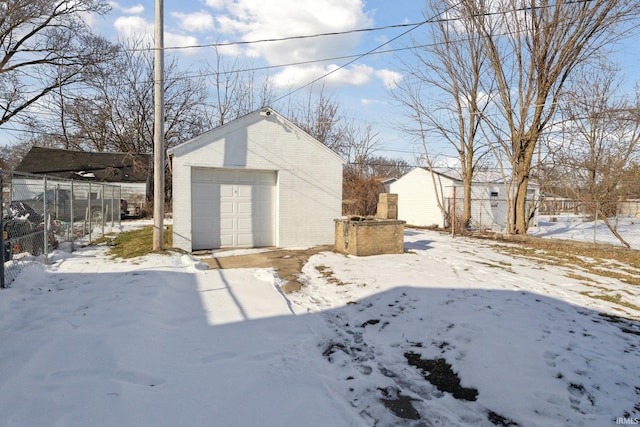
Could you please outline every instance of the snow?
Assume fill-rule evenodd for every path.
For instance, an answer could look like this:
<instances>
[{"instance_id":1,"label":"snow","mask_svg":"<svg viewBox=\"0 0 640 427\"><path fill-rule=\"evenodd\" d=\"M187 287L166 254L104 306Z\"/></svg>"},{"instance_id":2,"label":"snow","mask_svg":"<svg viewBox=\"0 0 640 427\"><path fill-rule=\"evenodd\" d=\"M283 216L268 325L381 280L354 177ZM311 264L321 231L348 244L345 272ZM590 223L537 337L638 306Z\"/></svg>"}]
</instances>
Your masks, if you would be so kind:
<instances>
[{"instance_id":1,"label":"snow","mask_svg":"<svg viewBox=\"0 0 640 427\"><path fill-rule=\"evenodd\" d=\"M622 246L621 242L615 236L607 227L602 220L596 222L592 221L584 221L581 216L569 215L564 216L558 216L556 221L551 222L547 216L541 216L537 227L532 227L527 233L533 236L552 238L558 238L577 241L601 243ZM640 218L635 218L623 217L617 220L617 227L618 232L633 249L640 249ZM611 223L616 223L615 217Z\"/></svg>"},{"instance_id":2,"label":"snow","mask_svg":"<svg viewBox=\"0 0 640 427\"><path fill-rule=\"evenodd\" d=\"M327 252L313 256L302 270L303 290L286 295L279 289L283 282L272 269L207 270L198 256L175 253L127 260L109 258L106 246L89 246L71 254L56 250L48 266L36 264L23 271L9 289L0 290L0 426L403 426L453 425L588 426L633 422L640 418L640 322L602 316L606 314L639 319L635 309L588 297L583 291L593 290L566 269L523 258L516 258L496 249L491 242L456 238L433 231L406 229L405 254L356 257ZM406 362L412 353L422 359L444 359L460 379L460 387L477 390L477 400L463 400L425 380L422 371ZM599 277L599 284L622 292L629 303L640 307L640 291L614 278ZM383 401L409 397L421 420L398 417ZM134 227L145 222L126 223Z\"/></svg>"}]
</instances>

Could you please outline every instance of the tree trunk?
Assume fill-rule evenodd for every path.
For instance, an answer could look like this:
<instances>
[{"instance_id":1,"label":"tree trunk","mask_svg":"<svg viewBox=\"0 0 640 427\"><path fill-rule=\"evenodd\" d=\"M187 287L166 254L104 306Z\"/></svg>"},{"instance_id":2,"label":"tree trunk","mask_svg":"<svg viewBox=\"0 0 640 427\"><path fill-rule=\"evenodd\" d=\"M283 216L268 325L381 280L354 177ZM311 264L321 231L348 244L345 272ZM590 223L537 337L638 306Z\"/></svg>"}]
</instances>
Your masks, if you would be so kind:
<instances>
[{"instance_id":1,"label":"tree trunk","mask_svg":"<svg viewBox=\"0 0 640 427\"><path fill-rule=\"evenodd\" d=\"M522 145L522 149L515 168L516 180L515 196L513 201L515 210L513 220L513 232L516 234L526 234L529 226L529 217L526 204L527 192L530 180L530 171L538 135L527 137Z\"/></svg>"}]
</instances>

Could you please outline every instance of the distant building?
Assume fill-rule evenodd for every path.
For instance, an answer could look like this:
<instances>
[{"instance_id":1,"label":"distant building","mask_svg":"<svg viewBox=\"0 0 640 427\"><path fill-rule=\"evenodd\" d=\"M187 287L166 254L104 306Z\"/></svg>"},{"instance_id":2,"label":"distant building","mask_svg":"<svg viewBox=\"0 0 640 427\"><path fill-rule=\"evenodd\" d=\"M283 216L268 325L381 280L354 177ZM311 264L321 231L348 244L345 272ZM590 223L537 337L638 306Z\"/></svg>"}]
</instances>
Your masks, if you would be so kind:
<instances>
[{"instance_id":1,"label":"distant building","mask_svg":"<svg viewBox=\"0 0 640 427\"><path fill-rule=\"evenodd\" d=\"M449 226L446 213L450 213L454 208L454 202L456 212L460 215L462 209L463 183L458 170L447 168L434 168L432 172L429 168L417 167L390 184L390 192L398 195L398 219L403 220L409 225L444 228ZM483 229L502 230L506 228L507 214L507 190L501 176L491 173L478 173L472 185L471 222L471 227ZM537 200L538 190L538 184L531 183L528 190L528 199L533 202ZM444 214L438 205L438 199L446 212ZM537 219L534 215L534 220L537 225Z\"/></svg>"},{"instance_id":2,"label":"distant building","mask_svg":"<svg viewBox=\"0 0 640 427\"><path fill-rule=\"evenodd\" d=\"M25 156L19 165L15 168L16 175L13 180L13 185L23 185L28 188L28 177L19 175L24 174L45 175L52 178L72 179L84 183L92 182L118 185L121 190L121 198L127 200L130 210L137 209L143 211L150 192L152 156L145 154L114 153L100 152L88 152L38 147L34 146ZM36 194L23 194L21 198L28 198L36 196ZM42 192L33 189L33 193Z\"/></svg>"}]
</instances>

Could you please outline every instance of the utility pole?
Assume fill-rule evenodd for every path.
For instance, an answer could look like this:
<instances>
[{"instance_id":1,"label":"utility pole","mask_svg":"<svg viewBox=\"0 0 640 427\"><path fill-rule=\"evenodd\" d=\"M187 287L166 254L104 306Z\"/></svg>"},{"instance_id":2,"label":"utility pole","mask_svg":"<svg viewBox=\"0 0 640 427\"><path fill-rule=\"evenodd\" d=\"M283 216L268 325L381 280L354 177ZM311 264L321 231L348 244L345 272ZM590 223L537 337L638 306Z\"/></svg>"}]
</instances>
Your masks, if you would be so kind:
<instances>
[{"instance_id":1,"label":"utility pole","mask_svg":"<svg viewBox=\"0 0 640 427\"><path fill-rule=\"evenodd\" d=\"M153 251L163 251L163 228L165 193L164 164L164 81L163 74L164 60L163 21L163 0L155 0L155 44L154 67L154 205L153 216L154 220L153 237Z\"/></svg>"}]
</instances>

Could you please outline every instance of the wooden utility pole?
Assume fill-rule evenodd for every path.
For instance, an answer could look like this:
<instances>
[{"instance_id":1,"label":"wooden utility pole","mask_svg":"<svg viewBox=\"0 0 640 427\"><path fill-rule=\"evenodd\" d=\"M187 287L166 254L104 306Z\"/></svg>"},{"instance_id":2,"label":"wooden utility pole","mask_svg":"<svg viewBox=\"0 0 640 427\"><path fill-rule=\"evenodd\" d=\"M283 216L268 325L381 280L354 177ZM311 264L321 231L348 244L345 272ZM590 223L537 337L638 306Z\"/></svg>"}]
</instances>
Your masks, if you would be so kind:
<instances>
[{"instance_id":1,"label":"wooden utility pole","mask_svg":"<svg viewBox=\"0 0 640 427\"><path fill-rule=\"evenodd\" d=\"M153 237L153 251L163 251L163 228L165 193L164 164L165 164L164 147L164 82L163 73L164 61L163 20L163 0L155 0L155 44L154 67L154 205L153 216L154 220Z\"/></svg>"}]
</instances>

